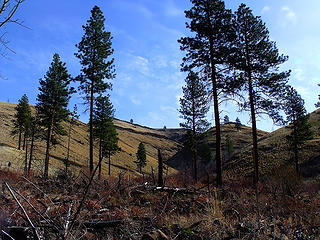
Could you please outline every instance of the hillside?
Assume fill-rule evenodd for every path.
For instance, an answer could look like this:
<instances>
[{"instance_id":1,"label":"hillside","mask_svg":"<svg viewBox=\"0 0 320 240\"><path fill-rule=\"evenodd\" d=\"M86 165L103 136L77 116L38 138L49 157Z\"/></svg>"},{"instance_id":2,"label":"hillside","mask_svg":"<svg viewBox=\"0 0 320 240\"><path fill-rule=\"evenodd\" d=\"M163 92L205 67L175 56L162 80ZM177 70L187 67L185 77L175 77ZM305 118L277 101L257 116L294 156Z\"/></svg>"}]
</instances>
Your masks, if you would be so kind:
<instances>
[{"instance_id":1,"label":"hillside","mask_svg":"<svg viewBox=\"0 0 320 240\"><path fill-rule=\"evenodd\" d=\"M227 165L233 155L250 145L252 141L251 132L251 128L242 124L240 130L237 129L235 123L229 122L231 123L223 124L221 126L221 130L222 144L221 148L222 152L222 159L223 165ZM200 176L206 174L206 172L214 172L214 156L216 148L215 139L215 127L211 128L200 136L200 140L198 152L198 168ZM190 170L192 164L191 151L188 147L183 148L167 161L167 164L172 167L183 171ZM227 135L231 139L233 150L231 154L228 153L226 143ZM264 138L268 133L264 131L258 130L258 138Z\"/></svg>"},{"instance_id":2,"label":"hillside","mask_svg":"<svg viewBox=\"0 0 320 240\"><path fill-rule=\"evenodd\" d=\"M288 149L288 145L285 137L292 131L287 127L283 127L275 131L267 134L258 140L259 156L259 171L263 174L281 174L279 171L285 173L287 168L294 168L293 155ZM320 176L320 134L319 130L320 124L320 110L316 110L310 114L310 122L314 135L314 139L307 141L304 147L299 152L301 171L302 177L319 178ZM236 152L232 157L232 161L224 167L233 174L239 174L250 175L253 171L253 166L251 154L252 149L252 144Z\"/></svg>"},{"instance_id":3,"label":"hillside","mask_svg":"<svg viewBox=\"0 0 320 240\"><path fill-rule=\"evenodd\" d=\"M168 159L172 156L181 148L181 144L177 140L181 139L184 131L180 129L153 129L115 119L114 121L119 137L119 145L122 150L111 157L111 174L115 176L122 172L129 172L136 175L137 174L135 162L137 148L140 142L145 143L147 154L147 166L144 171L151 173L151 167L157 170L157 148L161 150L164 160ZM15 112L14 108L17 104L9 103L0 103L0 124L1 128L0 135L0 167L7 167L10 161L11 169L23 169L24 150L17 151L17 138L10 135L12 127L12 120ZM88 153L88 125L78 120L73 128L71 136L70 153L71 167L74 172L87 167ZM60 139L59 144L52 148L50 162L50 174L60 169L64 169L63 159L66 157L67 137L65 136ZM38 141L35 152L35 158L33 164L33 171L42 172L45 147L43 141ZM103 174L107 175L107 164L103 164ZM170 167L167 172L172 173L177 172ZM95 147L95 159L97 159L97 147ZM64 126L67 130L68 124L64 122Z\"/></svg>"}]
</instances>

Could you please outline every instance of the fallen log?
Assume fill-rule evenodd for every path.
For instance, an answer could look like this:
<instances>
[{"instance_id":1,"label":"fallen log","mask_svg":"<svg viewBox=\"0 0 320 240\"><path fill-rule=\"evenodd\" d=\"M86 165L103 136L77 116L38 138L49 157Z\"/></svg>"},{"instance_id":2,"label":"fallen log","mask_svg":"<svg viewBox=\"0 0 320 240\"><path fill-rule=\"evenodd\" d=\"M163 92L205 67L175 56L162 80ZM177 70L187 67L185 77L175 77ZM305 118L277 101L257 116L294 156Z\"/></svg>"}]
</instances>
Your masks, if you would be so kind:
<instances>
[{"instance_id":1,"label":"fallen log","mask_svg":"<svg viewBox=\"0 0 320 240\"><path fill-rule=\"evenodd\" d=\"M194 190L189 189L185 188L166 187L150 187L148 190L163 192L174 193L192 194L194 194L198 193Z\"/></svg>"},{"instance_id":2,"label":"fallen log","mask_svg":"<svg viewBox=\"0 0 320 240\"><path fill-rule=\"evenodd\" d=\"M121 220L112 220L108 221L102 220L92 220L90 221L84 222L83 225L88 228L99 229L107 228L110 227L114 227L119 225L123 223L123 221Z\"/></svg>"}]
</instances>

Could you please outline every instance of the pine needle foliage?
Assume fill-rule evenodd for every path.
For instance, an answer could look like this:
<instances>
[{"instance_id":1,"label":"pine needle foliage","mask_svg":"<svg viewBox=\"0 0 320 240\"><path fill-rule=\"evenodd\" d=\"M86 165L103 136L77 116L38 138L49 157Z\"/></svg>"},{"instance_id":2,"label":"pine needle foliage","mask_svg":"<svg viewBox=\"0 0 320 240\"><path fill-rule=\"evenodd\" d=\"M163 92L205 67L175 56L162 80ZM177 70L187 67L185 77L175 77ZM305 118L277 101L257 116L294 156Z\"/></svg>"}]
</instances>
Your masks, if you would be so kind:
<instances>
[{"instance_id":1,"label":"pine needle foliage","mask_svg":"<svg viewBox=\"0 0 320 240\"><path fill-rule=\"evenodd\" d=\"M269 36L269 32L265 24L260 17L253 15L252 11L245 4L241 4L235 13L234 22L233 20L236 33L236 39L234 43L235 49L232 61L239 74L239 78L236 79L235 83L238 87L241 96L240 106L242 110L250 111L252 126L253 150L254 174L254 182L257 183L259 179L258 166L258 151L257 134L256 119L259 114L266 114L273 119L274 123L282 124L283 120L280 113L282 93L291 71L279 72L279 66L287 60L288 56L280 55L276 43L270 40ZM244 93L248 93L248 97L244 97Z\"/></svg>"},{"instance_id":2,"label":"pine needle foliage","mask_svg":"<svg viewBox=\"0 0 320 240\"><path fill-rule=\"evenodd\" d=\"M287 86L285 93L285 105L284 105L286 116L287 114L286 122L290 124L288 127L291 131L287 138L290 148L294 155L294 160L297 174L299 174L299 151L304 145L307 140L311 140L313 137L313 133L311 129L311 126L309 122L309 117L304 106L304 101L294 88Z\"/></svg>"},{"instance_id":3,"label":"pine needle foliage","mask_svg":"<svg viewBox=\"0 0 320 240\"><path fill-rule=\"evenodd\" d=\"M209 123L206 119L209 108L207 93L205 85L203 81L199 78L195 72L190 71L186 79L186 84L183 88L183 96L180 100L180 107L179 111L181 115L180 117L186 121L180 124L180 126L190 131L191 134L188 134L189 138L187 141L189 143L188 146L191 149L193 158L193 176L196 181L197 179L197 160L196 162L197 155L197 151L199 139L199 134L205 131L209 127Z\"/></svg>"},{"instance_id":4,"label":"pine needle foliage","mask_svg":"<svg viewBox=\"0 0 320 240\"><path fill-rule=\"evenodd\" d=\"M105 30L105 19L101 10L98 6L94 6L91 12L91 17L83 27L84 34L80 43L76 45L78 52L74 55L79 59L82 66L81 73L76 79L81 83L79 88L84 95L85 103L89 105L90 116L89 119L89 129L90 133L89 146L89 168L91 173L93 170L93 114L95 99L96 95L101 95L108 89L112 88L111 82L105 81L115 78L114 58L110 58L114 51L112 47L112 38L111 33Z\"/></svg>"},{"instance_id":5,"label":"pine needle foliage","mask_svg":"<svg viewBox=\"0 0 320 240\"><path fill-rule=\"evenodd\" d=\"M69 86L71 79L65 64L60 60L60 56L58 54L54 54L52 63L44 77L40 81L39 93L37 97L37 102L36 107L38 114L39 119L39 123L42 127L44 131L44 138L46 141L46 151L44 169L44 178L48 177L49 162L50 150L52 143L57 142L57 137L60 135L66 135L66 131L62 126L62 122L68 120L69 112L68 108L68 104L74 89Z\"/></svg>"}]
</instances>

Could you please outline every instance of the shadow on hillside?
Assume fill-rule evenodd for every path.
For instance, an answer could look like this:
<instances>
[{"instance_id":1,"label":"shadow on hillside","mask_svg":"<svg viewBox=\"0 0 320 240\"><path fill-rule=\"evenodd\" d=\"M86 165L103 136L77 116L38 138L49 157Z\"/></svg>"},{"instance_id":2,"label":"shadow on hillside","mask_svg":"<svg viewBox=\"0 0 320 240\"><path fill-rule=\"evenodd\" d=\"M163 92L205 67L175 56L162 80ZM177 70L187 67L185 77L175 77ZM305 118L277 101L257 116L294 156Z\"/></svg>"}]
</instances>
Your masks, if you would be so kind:
<instances>
[{"instance_id":1,"label":"shadow on hillside","mask_svg":"<svg viewBox=\"0 0 320 240\"><path fill-rule=\"evenodd\" d=\"M314 178L318 176L320 176L320 156L317 156L310 159L310 160L305 162L300 165L301 171L301 175L306 178Z\"/></svg>"},{"instance_id":2,"label":"shadow on hillside","mask_svg":"<svg viewBox=\"0 0 320 240\"><path fill-rule=\"evenodd\" d=\"M9 145L5 143L0 143L0 147L4 147L17 148L11 145Z\"/></svg>"},{"instance_id":3,"label":"shadow on hillside","mask_svg":"<svg viewBox=\"0 0 320 240\"><path fill-rule=\"evenodd\" d=\"M50 158L51 157L62 162L63 164L65 160L64 158L53 155L50 154ZM78 167L82 167L82 165L73 161L70 161L70 165Z\"/></svg>"}]
</instances>

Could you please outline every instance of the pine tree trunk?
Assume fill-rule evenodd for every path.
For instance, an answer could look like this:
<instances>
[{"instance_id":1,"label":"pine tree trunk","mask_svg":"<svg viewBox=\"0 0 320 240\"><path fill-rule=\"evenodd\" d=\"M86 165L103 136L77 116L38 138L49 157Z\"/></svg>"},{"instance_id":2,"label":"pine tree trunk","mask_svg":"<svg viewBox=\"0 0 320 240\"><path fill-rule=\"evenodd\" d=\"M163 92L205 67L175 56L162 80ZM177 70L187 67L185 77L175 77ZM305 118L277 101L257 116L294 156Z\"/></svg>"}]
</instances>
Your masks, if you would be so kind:
<instances>
[{"instance_id":1,"label":"pine tree trunk","mask_svg":"<svg viewBox=\"0 0 320 240\"><path fill-rule=\"evenodd\" d=\"M68 170L69 159L70 151L70 145L71 135L72 123L72 119L70 119L70 123L68 133L68 138L67 153L66 161L65 165L66 165L65 171L67 174Z\"/></svg>"},{"instance_id":2,"label":"pine tree trunk","mask_svg":"<svg viewBox=\"0 0 320 240\"><path fill-rule=\"evenodd\" d=\"M163 187L164 184L163 179L163 161L162 156L159 148L158 150L158 185L159 187Z\"/></svg>"},{"instance_id":3,"label":"pine tree trunk","mask_svg":"<svg viewBox=\"0 0 320 240\"><path fill-rule=\"evenodd\" d=\"M209 41L210 43L210 55L211 73L211 77L214 102L214 112L215 120L216 140L216 162L217 182L217 186L220 187L222 186L222 174L221 153L221 139L220 122L218 97L218 93L216 77L216 71L214 62L213 49L213 41L210 37Z\"/></svg>"},{"instance_id":4,"label":"pine tree trunk","mask_svg":"<svg viewBox=\"0 0 320 240\"><path fill-rule=\"evenodd\" d=\"M256 186L259 180L258 160L258 149L257 136L256 117L255 109L254 96L253 88L252 84L251 73L249 70L248 74L249 80L249 97L250 107L252 126L252 132L253 148L252 157L253 155L254 169L254 183Z\"/></svg>"},{"instance_id":5,"label":"pine tree trunk","mask_svg":"<svg viewBox=\"0 0 320 240\"><path fill-rule=\"evenodd\" d=\"M254 93L252 79L252 75L250 65L251 60L250 60L248 44L246 35L245 37L245 41L246 57L246 68L247 66L246 73L248 78L249 96L250 111L251 115L252 129L253 150L252 154L254 166L254 183L256 187L259 181L258 151L257 134L256 119L255 104L254 97Z\"/></svg>"},{"instance_id":6,"label":"pine tree trunk","mask_svg":"<svg viewBox=\"0 0 320 240\"><path fill-rule=\"evenodd\" d=\"M299 168L298 153L297 137L296 120L293 124L294 130L293 128L294 132L294 154L295 164L296 172L299 176Z\"/></svg>"},{"instance_id":7,"label":"pine tree trunk","mask_svg":"<svg viewBox=\"0 0 320 240\"><path fill-rule=\"evenodd\" d=\"M99 163L98 169L99 167L98 172L98 178L100 181L101 175L101 171L102 157L102 142L100 138L99 145L99 161L98 165Z\"/></svg>"},{"instance_id":8,"label":"pine tree trunk","mask_svg":"<svg viewBox=\"0 0 320 240\"><path fill-rule=\"evenodd\" d=\"M21 150L21 142L22 136L22 132L23 131L19 130L19 135L18 146L18 150Z\"/></svg>"},{"instance_id":9,"label":"pine tree trunk","mask_svg":"<svg viewBox=\"0 0 320 240\"><path fill-rule=\"evenodd\" d=\"M92 119L93 121L93 116L94 98L94 91L93 93L94 87L94 83L92 79L91 81L90 99L90 111L89 128L90 133L89 140L89 166L90 174L92 174L94 166L93 165L93 124Z\"/></svg>"},{"instance_id":10,"label":"pine tree trunk","mask_svg":"<svg viewBox=\"0 0 320 240\"><path fill-rule=\"evenodd\" d=\"M26 136L24 132L23 141L23 145L22 149L25 150Z\"/></svg>"},{"instance_id":11,"label":"pine tree trunk","mask_svg":"<svg viewBox=\"0 0 320 240\"><path fill-rule=\"evenodd\" d=\"M108 155L109 159L108 168L108 174L110 177L111 173L111 152L109 151Z\"/></svg>"},{"instance_id":12,"label":"pine tree trunk","mask_svg":"<svg viewBox=\"0 0 320 240\"><path fill-rule=\"evenodd\" d=\"M196 143L195 139L196 135L195 124L195 109L194 104L195 106L194 100L193 98L192 109L193 113L192 120L192 128L193 126L192 133L192 156L193 168L192 166L193 172L193 177L196 182L197 180L197 170L196 153Z\"/></svg>"},{"instance_id":13,"label":"pine tree trunk","mask_svg":"<svg viewBox=\"0 0 320 240\"><path fill-rule=\"evenodd\" d=\"M28 144L26 141L25 152L25 162L24 171L24 175L27 176L28 172Z\"/></svg>"},{"instance_id":14,"label":"pine tree trunk","mask_svg":"<svg viewBox=\"0 0 320 240\"><path fill-rule=\"evenodd\" d=\"M33 152L34 144L34 138L35 132L33 131L35 131L33 127L32 132L31 142L30 151L29 163L28 168L28 175L29 177L32 163Z\"/></svg>"},{"instance_id":15,"label":"pine tree trunk","mask_svg":"<svg viewBox=\"0 0 320 240\"><path fill-rule=\"evenodd\" d=\"M44 179L47 179L48 177L49 162L50 148L50 144L52 136L53 126L53 116L51 117L51 121L48 129L47 136L46 153L45 160Z\"/></svg>"}]
</instances>

